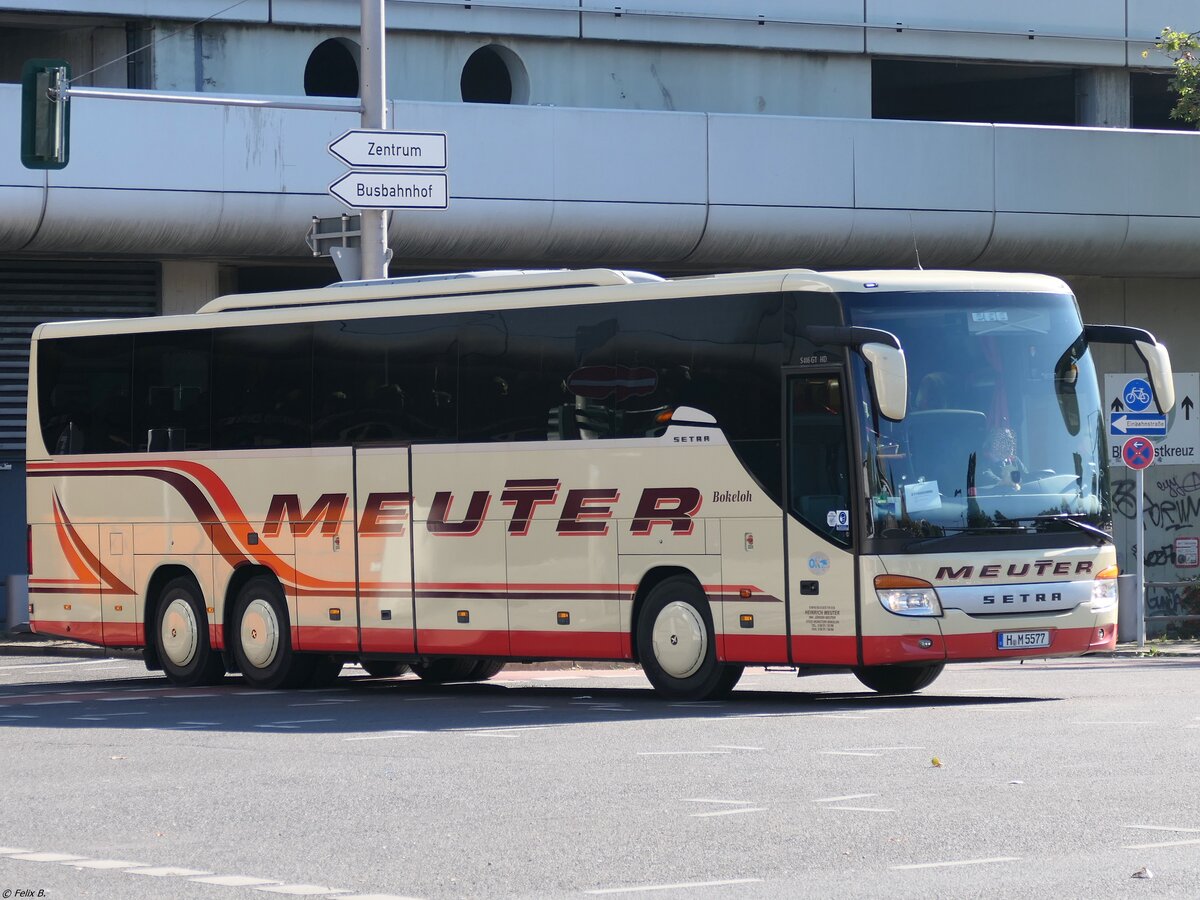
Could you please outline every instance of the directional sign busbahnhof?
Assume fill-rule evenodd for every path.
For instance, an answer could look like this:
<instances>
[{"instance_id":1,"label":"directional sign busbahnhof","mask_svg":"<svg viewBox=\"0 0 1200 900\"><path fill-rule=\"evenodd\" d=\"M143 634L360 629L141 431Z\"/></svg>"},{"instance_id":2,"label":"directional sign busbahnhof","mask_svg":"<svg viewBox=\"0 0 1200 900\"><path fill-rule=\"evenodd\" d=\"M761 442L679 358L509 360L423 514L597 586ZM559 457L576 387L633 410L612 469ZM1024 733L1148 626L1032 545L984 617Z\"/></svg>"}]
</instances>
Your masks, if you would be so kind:
<instances>
[{"instance_id":1,"label":"directional sign busbahnhof","mask_svg":"<svg viewBox=\"0 0 1200 900\"><path fill-rule=\"evenodd\" d=\"M1200 400L1200 373L1174 373L1176 406L1164 419L1151 401L1142 412L1132 411L1126 401L1127 389L1131 383L1147 381L1145 372L1105 374L1104 398L1109 437L1111 465L1123 465L1121 450L1125 440L1132 436L1148 436L1155 445L1156 458L1155 465L1196 465L1200 460L1200 411L1196 407ZM1139 392L1134 390L1134 406L1142 405Z\"/></svg>"},{"instance_id":2,"label":"directional sign busbahnhof","mask_svg":"<svg viewBox=\"0 0 1200 900\"><path fill-rule=\"evenodd\" d=\"M368 129L352 129L342 134L328 145L329 152L350 167L350 171L329 185L327 191L352 209L447 209L449 194L447 173L427 170L447 168L447 142L445 133L405 132Z\"/></svg>"}]
</instances>

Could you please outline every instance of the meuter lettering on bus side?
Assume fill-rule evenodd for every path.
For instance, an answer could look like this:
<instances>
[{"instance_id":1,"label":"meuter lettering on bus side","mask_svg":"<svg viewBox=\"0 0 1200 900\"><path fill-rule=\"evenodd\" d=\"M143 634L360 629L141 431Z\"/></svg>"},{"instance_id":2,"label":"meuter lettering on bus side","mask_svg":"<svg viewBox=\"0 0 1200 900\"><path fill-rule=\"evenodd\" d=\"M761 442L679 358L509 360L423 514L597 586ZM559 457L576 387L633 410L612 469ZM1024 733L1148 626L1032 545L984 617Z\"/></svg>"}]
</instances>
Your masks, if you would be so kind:
<instances>
[{"instance_id":1,"label":"meuter lettering on bus side","mask_svg":"<svg viewBox=\"0 0 1200 900\"><path fill-rule=\"evenodd\" d=\"M437 683L490 679L510 660L636 661L660 694L690 700L730 694L747 666L794 666L801 672L850 670L871 690L905 693L927 687L950 662L1077 655L1115 645L1116 575L1103 422L1092 345L1125 342L1146 362L1151 405L1165 413L1173 401L1168 353L1149 333L1129 326L1085 325L1067 285L1054 277L978 272L789 270L672 280L637 272L548 270L360 282L315 290L221 297L191 316L39 325L31 345L27 454L31 625L39 633L143 651L147 666L177 685L206 685L234 676L262 689L328 684L352 661L373 677L414 676Z\"/></svg>"}]
</instances>

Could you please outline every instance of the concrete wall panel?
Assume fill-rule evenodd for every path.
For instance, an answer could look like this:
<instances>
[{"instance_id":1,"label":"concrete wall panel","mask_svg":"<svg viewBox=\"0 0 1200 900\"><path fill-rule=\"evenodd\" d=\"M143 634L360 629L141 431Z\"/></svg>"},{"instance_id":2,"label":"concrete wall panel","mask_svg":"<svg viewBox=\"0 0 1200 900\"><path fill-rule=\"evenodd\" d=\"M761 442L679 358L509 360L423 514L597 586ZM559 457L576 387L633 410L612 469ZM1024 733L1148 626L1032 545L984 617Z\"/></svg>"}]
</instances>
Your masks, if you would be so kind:
<instances>
[{"instance_id":1,"label":"concrete wall panel","mask_svg":"<svg viewBox=\"0 0 1200 900\"><path fill-rule=\"evenodd\" d=\"M867 29L867 52L915 56L932 56L1074 64L1124 65L1125 0L1057 0L1053 4L1030 0L983 4L963 3L956 0L867 0L867 23L887 27Z\"/></svg>"},{"instance_id":2,"label":"concrete wall panel","mask_svg":"<svg viewBox=\"0 0 1200 900\"><path fill-rule=\"evenodd\" d=\"M771 48L803 49L843 52L862 52L864 48L863 29L859 25L863 19L862 0L761 0L749 6L740 0L709 0L706 4L692 0L657 0L648 11L602 0L583 0L582 35L586 38L654 42L671 42Z\"/></svg>"},{"instance_id":3,"label":"concrete wall panel","mask_svg":"<svg viewBox=\"0 0 1200 900\"><path fill-rule=\"evenodd\" d=\"M1170 67L1169 59L1152 51L1153 43L1164 27L1171 27L1177 30L1191 31L1197 28L1198 12L1195 0L1127 0L1127 36L1132 39L1128 46L1127 65L1135 67L1151 66L1166 69ZM1150 50L1148 57L1144 60L1141 55L1142 50Z\"/></svg>"},{"instance_id":4,"label":"concrete wall panel","mask_svg":"<svg viewBox=\"0 0 1200 900\"><path fill-rule=\"evenodd\" d=\"M973 268L1055 272L1074 271L1110 273L1138 265L1138 261L1128 259L1120 254L1127 233L1128 217L1117 215L1059 214L998 211L995 215L994 231L985 251L973 263Z\"/></svg>"},{"instance_id":5,"label":"concrete wall panel","mask_svg":"<svg viewBox=\"0 0 1200 900\"><path fill-rule=\"evenodd\" d=\"M248 21L265 22L269 21L270 0L249 0L215 15L214 4L208 0L173 0L168 4L152 0L41 0L36 7L38 12L154 18L167 18L196 21L210 17L220 21ZM0 0L0 11L29 12L32 5L28 0Z\"/></svg>"},{"instance_id":6,"label":"concrete wall panel","mask_svg":"<svg viewBox=\"0 0 1200 900\"><path fill-rule=\"evenodd\" d=\"M445 31L456 33L474 33L536 35L563 37L579 37L579 10L577 0L472 0L468 3L420 2L390 0L385 5L385 22L388 29ZM360 21L360 0L273 0L272 20L278 24L352 26L357 29Z\"/></svg>"},{"instance_id":7,"label":"concrete wall panel","mask_svg":"<svg viewBox=\"0 0 1200 900\"><path fill-rule=\"evenodd\" d=\"M854 195L856 207L876 209L959 210L990 211L995 208L994 177L994 129L990 126L877 120L856 122L854 134Z\"/></svg>"}]
</instances>

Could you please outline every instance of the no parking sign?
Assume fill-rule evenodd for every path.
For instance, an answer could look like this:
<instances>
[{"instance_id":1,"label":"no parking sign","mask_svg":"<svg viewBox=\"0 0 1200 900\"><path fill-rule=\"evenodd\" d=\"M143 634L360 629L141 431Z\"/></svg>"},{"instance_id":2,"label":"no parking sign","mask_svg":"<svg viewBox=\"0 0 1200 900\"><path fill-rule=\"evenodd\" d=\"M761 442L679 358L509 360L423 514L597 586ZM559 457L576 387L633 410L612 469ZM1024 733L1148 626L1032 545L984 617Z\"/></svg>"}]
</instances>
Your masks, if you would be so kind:
<instances>
[{"instance_id":1,"label":"no parking sign","mask_svg":"<svg viewBox=\"0 0 1200 900\"><path fill-rule=\"evenodd\" d=\"M1126 466L1134 470L1143 470L1154 462L1155 454L1154 446L1146 437L1131 437L1123 443L1121 456Z\"/></svg>"}]
</instances>

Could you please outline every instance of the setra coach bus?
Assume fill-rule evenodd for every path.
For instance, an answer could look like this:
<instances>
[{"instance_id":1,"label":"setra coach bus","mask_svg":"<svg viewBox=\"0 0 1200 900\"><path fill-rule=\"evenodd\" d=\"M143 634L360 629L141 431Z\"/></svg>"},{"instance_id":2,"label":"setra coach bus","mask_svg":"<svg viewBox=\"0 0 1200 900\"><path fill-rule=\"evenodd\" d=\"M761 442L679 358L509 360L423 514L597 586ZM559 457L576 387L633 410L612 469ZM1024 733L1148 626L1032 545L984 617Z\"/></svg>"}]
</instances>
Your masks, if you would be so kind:
<instances>
[{"instance_id":1,"label":"setra coach bus","mask_svg":"<svg viewBox=\"0 0 1200 900\"><path fill-rule=\"evenodd\" d=\"M192 315L40 325L33 335L28 412L29 614L34 631L114 647L143 647L146 664L180 686L214 683L231 670L262 689L328 684L349 660L385 677L412 669L432 682L485 680L510 660L636 660L662 695L693 700L728 693L748 665L850 670L872 690L905 693L930 685L947 662L1075 655L1115 646L1117 599L1101 399L1089 345L1101 341L1131 344L1145 361L1161 412L1174 403L1167 351L1140 328L1082 325L1075 297L1061 280L1037 275L918 271L820 272L793 270L672 279L615 270L488 272L343 283L322 289L221 297Z\"/></svg>"}]
</instances>

